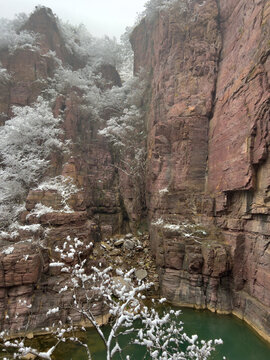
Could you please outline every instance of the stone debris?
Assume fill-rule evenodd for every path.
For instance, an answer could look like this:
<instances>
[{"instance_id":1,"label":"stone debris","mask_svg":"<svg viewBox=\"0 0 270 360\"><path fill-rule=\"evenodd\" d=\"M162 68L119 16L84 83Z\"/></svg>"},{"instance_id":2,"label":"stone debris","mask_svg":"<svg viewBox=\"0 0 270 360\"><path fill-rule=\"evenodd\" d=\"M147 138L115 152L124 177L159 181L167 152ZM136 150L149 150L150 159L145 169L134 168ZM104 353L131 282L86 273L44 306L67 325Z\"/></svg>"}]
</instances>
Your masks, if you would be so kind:
<instances>
[{"instance_id":1,"label":"stone debris","mask_svg":"<svg viewBox=\"0 0 270 360\"><path fill-rule=\"evenodd\" d=\"M125 241L123 245L124 249L127 250L133 250L135 247L135 243L134 241L130 239L129 241L129 239Z\"/></svg>"},{"instance_id":2,"label":"stone debris","mask_svg":"<svg viewBox=\"0 0 270 360\"><path fill-rule=\"evenodd\" d=\"M123 245L125 241L124 240L123 238L119 238L121 239L117 239L114 243L114 246L118 247L119 245L119 247Z\"/></svg>"},{"instance_id":3,"label":"stone debris","mask_svg":"<svg viewBox=\"0 0 270 360\"><path fill-rule=\"evenodd\" d=\"M135 278L139 281L143 280L154 284L153 288L150 292L150 294L156 293L159 288L159 277L156 268L155 261L150 252L149 235L148 233L139 233L136 235L129 233L124 235L119 235L105 239L105 241L97 242L95 245L91 258L96 259L103 257L107 265L109 265L113 268L119 268L126 270L134 268L135 270Z\"/></svg>"},{"instance_id":4,"label":"stone debris","mask_svg":"<svg viewBox=\"0 0 270 360\"><path fill-rule=\"evenodd\" d=\"M147 271L143 269L139 269L135 271L135 275L138 280L142 280L146 278L147 278L148 273L147 272Z\"/></svg>"}]
</instances>

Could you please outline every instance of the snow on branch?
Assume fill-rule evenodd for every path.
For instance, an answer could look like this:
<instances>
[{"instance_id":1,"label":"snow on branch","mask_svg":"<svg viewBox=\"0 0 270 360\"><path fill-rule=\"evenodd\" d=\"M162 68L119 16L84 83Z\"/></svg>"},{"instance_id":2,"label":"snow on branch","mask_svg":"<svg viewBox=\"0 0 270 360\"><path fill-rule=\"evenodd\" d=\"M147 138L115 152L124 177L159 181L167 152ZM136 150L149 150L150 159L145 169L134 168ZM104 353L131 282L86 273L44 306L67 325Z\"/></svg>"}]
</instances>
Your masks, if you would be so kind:
<instances>
[{"instance_id":1,"label":"snow on branch","mask_svg":"<svg viewBox=\"0 0 270 360\"><path fill-rule=\"evenodd\" d=\"M138 346L142 346L145 352L145 357L157 360L207 360L214 351L216 346L222 343L221 339L207 341L199 340L197 335L190 336L185 333L183 324L179 319L181 310L163 309L162 313L157 305L164 303L166 299L152 300L152 305L146 306L144 301L148 290L152 284L141 281L134 277L134 269L127 270L98 266L88 266L87 261L88 257L84 250L93 248L92 242L86 245L77 238L72 239L69 235L63 245L54 249L62 261L54 260L49 266L62 268L66 274L66 283L62 285L60 293L68 293L67 298L71 299L69 304L48 309L47 316L52 319L57 314L63 310L79 314L84 324L91 323L106 348L106 360L112 360L117 354L122 352L122 342L118 338L133 333L131 342ZM37 349L25 345L24 340L8 340L8 335L5 331L0 334L6 348L16 349L15 358L21 358L30 353L42 359L51 360L54 351L60 342L71 341L78 343L86 350L87 359L91 360L91 349L88 344L74 335L80 330L85 332L85 325L74 324L71 317L68 317L68 323L64 324L60 321L48 329L56 339L55 345L46 351L41 352ZM110 317L109 323L105 329L98 321L98 313L96 308L105 310ZM135 326L135 320L139 320L139 327L137 321ZM132 359L130 355L125 359Z\"/></svg>"},{"instance_id":2,"label":"snow on branch","mask_svg":"<svg viewBox=\"0 0 270 360\"><path fill-rule=\"evenodd\" d=\"M73 212L73 211L68 204L68 201L72 195L77 193L79 190L75 184L73 183L73 179L69 177L65 177L61 175L46 180L39 184L35 190L53 190L57 192L61 197L61 203L64 208L59 211L62 212L69 213ZM48 207L41 204L36 204L35 208L31 211L29 215L35 215L39 217L44 214L49 212L54 211L51 207Z\"/></svg>"},{"instance_id":3,"label":"snow on branch","mask_svg":"<svg viewBox=\"0 0 270 360\"><path fill-rule=\"evenodd\" d=\"M132 78L125 82L122 88L114 88L106 93L104 97L105 102L104 105L110 108L114 108L114 104L121 104L121 106L118 105L118 114L112 117L108 120L106 125L103 129L99 131L99 134L107 138L107 139L117 154L119 162L119 168L131 175L139 174L140 178L143 170L144 172L145 152L145 141L146 137L145 124L145 112L142 110L143 100L146 90L147 84L143 79L143 71L139 75Z\"/></svg>"},{"instance_id":4,"label":"snow on branch","mask_svg":"<svg viewBox=\"0 0 270 360\"><path fill-rule=\"evenodd\" d=\"M60 122L60 118L55 118L48 102L39 96L37 101L33 106L17 107L13 107L14 117L6 121L4 126L0 127L0 136L1 140L0 145L0 221L2 225L6 225L13 221L16 217L20 208L20 204L29 188L37 183L48 165L49 162L48 157L51 152L56 149L62 149L65 147L59 136L62 132L59 126Z\"/></svg>"},{"instance_id":5,"label":"snow on branch","mask_svg":"<svg viewBox=\"0 0 270 360\"><path fill-rule=\"evenodd\" d=\"M77 238L73 239L68 237L61 248L57 247L56 250L63 262L52 262L51 266L59 266L63 268L65 273L69 274L65 286L59 291L73 293L70 307L73 311L78 312L84 320L89 321L94 327L106 347L106 360L112 360L115 354L123 352L117 337L132 333L136 336L134 343L143 347L151 359L164 360L189 360L196 359L207 360L217 345L221 344L222 340L199 341L197 335L188 336L184 331L183 324L179 319L180 310L166 310L161 314L156 305L163 303L167 300L163 298L158 301L152 300L153 306L149 307L144 304L145 294L152 285L135 279L134 274L134 269L127 270L98 266L92 266L88 269L83 243ZM109 330L105 332L102 326L98 323L95 308L101 303L110 315ZM91 359L91 350L86 342L79 343L87 349L88 359ZM48 315L58 312L60 308L54 308L48 311ZM76 326L71 322L69 330L78 330L80 326ZM141 326L134 326L134 321L140 319ZM78 342L78 339L68 335L69 340ZM70 257L76 259L76 263L70 261ZM91 248L92 244L86 246ZM85 330L83 326L81 330ZM128 355L127 359L131 359Z\"/></svg>"},{"instance_id":6,"label":"snow on branch","mask_svg":"<svg viewBox=\"0 0 270 360\"><path fill-rule=\"evenodd\" d=\"M2 18L0 22L0 49L8 48L12 52L17 49L26 47L33 49L38 49L36 45L37 34L27 31L20 31L20 29L27 20L28 19L27 15L23 14L18 14L14 20L10 20Z\"/></svg>"}]
</instances>

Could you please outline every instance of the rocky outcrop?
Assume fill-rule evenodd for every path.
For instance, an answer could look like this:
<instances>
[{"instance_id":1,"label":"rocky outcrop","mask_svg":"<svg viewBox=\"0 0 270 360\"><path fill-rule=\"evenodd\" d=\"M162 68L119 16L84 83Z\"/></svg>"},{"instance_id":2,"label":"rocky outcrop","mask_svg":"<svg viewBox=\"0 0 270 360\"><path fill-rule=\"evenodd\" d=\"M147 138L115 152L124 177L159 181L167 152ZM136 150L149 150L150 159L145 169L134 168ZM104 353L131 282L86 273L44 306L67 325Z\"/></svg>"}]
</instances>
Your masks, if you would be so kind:
<instances>
[{"instance_id":1,"label":"rocky outcrop","mask_svg":"<svg viewBox=\"0 0 270 360\"><path fill-rule=\"evenodd\" d=\"M119 261L119 247L123 245L122 239L117 245L112 236L118 232L129 230L131 222L135 223L146 209L148 216L151 248L158 267L162 292L175 304L209 309L220 312L233 313L247 321L266 338L270 337L269 308L270 304L269 175L269 116L270 112L269 79L270 64L269 59L270 6L268 0L190 0L185 8L176 1L170 10L160 10L154 17L143 19L130 36L135 55L135 72L144 67L151 80L149 98L146 98L148 139L146 178L140 182L145 185L145 199L138 199L137 194L143 194L125 174L119 173L114 164L114 158L105 140L98 135L98 129L103 127L102 121L90 121L92 115L81 106L82 94L78 88L72 86L56 98L54 115L63 114L64 137L73 141L69 154L53 154L46 176L68 178L80 188L66 200L71 211L63 211L63 200L57 191L48 189L30 190L26 202L26 210L21 216L21 223L30 227L21 229L10 239L1 239L0 296L1 300L2 326L15 329L14 318L22 327L31 314L34 329L47 326L46 313L50 307L57 306L63 301L59 291L63 279L61 274L48 266L56 246L62 243L68 235L81 239L85 243L94 242L93 252L84 254L91 260ZM0 103L1 123L12 115L12 105L30 105L48 85L48 78L52 77L57 65L49 50L55 51L63 63L77 70L84 62L68 53L52 12L41 8L30 17L24 29L38 31L40 49L18 49L12 54L5 50L0 51L1 64L12 74L12 80L0 85ZM113 67L104 64L99 70L104 80L98 85L102 91L113 85L122 85L119 76ZM33 211L37 204L52 208L48 213L37 215ZM112 109L104 109L104 121L110 117ZM41 225L42 231L30 232L33 226ZM140 253L141 249L135 247L130 253ZM149 263L148 253L142 258Z\"/></svg>"},{"instance_id":2,"label":"rocky outcrop","mask_svg":"<svg viewBox=\"0 0 270 360\"><path fill-rule=\"evenodd\" d=\"M50 308L62 307L71 303L71 295L64 298L59 292L65 279L58 269L49 267L49 263L57 256L54 249L61 246L68 236L79 239L86 245L91 242L95 245L92 250L104 239L129 228L120 191L118 172L115 166L113 157L104 137L98 135L98 130L103 127L107 118L111 116L110 110L104 109L104 119L96 121L90 111L83 109L82 90L68 85L56 98L53 109L54 115L62 117L63 140L70 140L69 152L51 154L50 164L44 177L46 179L58 177L76 186L77 190L67 196L53 188L35 189L30 190L26 199L25 211L20 215L20 225L11 237L3 235L0 239L1 250L0 255L0 283L1 329L8 329L12 332L19 331L27 326L27 330L39 330L51 324L55 319L46 315ZM33 104L41 93L51 86L51 82L59 63L55 56L62 61L63 65L75 70L85 65L83 59L68 51L57 20L50 9L39 7L30 17L22 29L37 33L37 47L26 46L11 52L7 49L0 50L0 58L2 65L11 75L11 80L1 84L0 101L1 122L12 117L12 105L23 106ZM96 72L101 74L97 86L103 91L115 85L121 87L121 81L115 67L104 63ZM56 317L65 322L71 314L75 321L80 319L76 313L63 312ZM100 254L96 260L86 249L84 255L88 260L90 255L89 266L105 259ZM35 213L36 205L48 209L43 213ZM98 315L102 313L101 304L95 310Z\"/></svg>"},{"instance_id":3,"label":"rocky outcrop","mask_svg":"<svg viewBox=\"0 0 270 360\"><path fill-rule=\"evenodd\" d=\"M169 11L160 10L154 18L142 20L132 33L131 40L135 55L135 72L143 65L152 76L151 96L147 121L148 125L148 165L146 187L152 249L159 267L162 292L174 303L210 309L214 311L233 312L250 323L266 338L270 338L269 307L270 290L269 243L269 157L268 153L269 139L268 129L270 108L269 61L270 6L268 1L238 1L193 0L183 10L177 2ZM203 240L191 231L185 230L191 226L202 226L206 235Z\"/></svg>"}]
</instances>

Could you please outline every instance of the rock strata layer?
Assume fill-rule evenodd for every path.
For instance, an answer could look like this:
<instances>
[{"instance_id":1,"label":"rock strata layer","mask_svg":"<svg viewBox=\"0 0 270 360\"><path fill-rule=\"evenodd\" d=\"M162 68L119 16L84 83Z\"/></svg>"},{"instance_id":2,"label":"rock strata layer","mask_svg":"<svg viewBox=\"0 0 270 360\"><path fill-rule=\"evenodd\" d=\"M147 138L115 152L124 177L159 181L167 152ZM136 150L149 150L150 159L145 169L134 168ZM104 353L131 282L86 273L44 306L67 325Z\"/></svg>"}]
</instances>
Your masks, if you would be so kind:
<instances>
[{"instance_id":1,"label":"rock strata layer","mask_svg":"<svg viewBox=\"0 0 270 360\"><path fill-rule=\"evenodd\" d=\"M161 290L172 303L234 314L244 319L266 338L270 340L270 197L270 158L269 154L270 76L270 5L268 0L190 0L186 9L177 1L171 10L161 10L153 17L143 19L130 36L135 55L135 73L143 66L150 77L151 89L147 105L147 165L145 183L145 200L148 216L151 249L158 268ZM108 143L97 133L111 115L109 108L104 110L104 120L96 122L81 107L82 95L80 89L73 87L57 97L54 108L55 117L63 113L64 138L73 141L70 154L53 154L46 176L70 178L80 189L66 200L71 212L62 211L63 200L55 190L30 190L26 200L26 210L21 216L20 223L31 227L20 229L13 239L1 238L0 289L1 326L15 331L27 323L31 314L31 327L36 330L51 324L46 315L48 309L72 300L58 294L64 279L57 269L49 267L56 246L60 246L68 236L77 237L85 244L93 242L95 248L85 254L91 264L99 261L119 264L124 261L119 254L145 254L141 257L148 265L138 262L139 279L148 274L155 279L154 268L145 245L138 243L132 236L113 238L113 234L130 231L129 223L138 221L140 205L132 181L117 172ZM0 50L1 65L13 76L11 81L0 84L0 124L12 116L12 105L31 105L49 84L57 65L48 51L54 51L64 64L75 70L83 66L83 62L67 51L56 21L50 10L41 8L30 17L24 28L39 33L39 50L23 48L11 52ZM100 91L113 85L120 86L121 82L116 70L111 65L104 65L99 69L103 79ZM50 212L37 216L33 211L37 204L51 208ZM135 255L127 261L128 266L134 266ZM69 314L58 315L64 322ZM41 226L32 232L31 226ZM98 306L97 313L102 313L102 307Z\"/></svg>"},{"instance_id":2,"label":"rock strata layer","mask_svg":"<svg viewBox=\"0 0 270 360\"><path fill-rule=\"evenodd\" d=\"M248 322L266 338L270 340L270 271L269 234L270 208L268 192L270 187L269 170L269 134L270 106L269 65L270 1L235 0L225 1L214 0L200 1L191 1L185 9L180 10L180 1L169 11L161 10L154 18L142 20L132 33L131 40L135 55L135 72L143 65L152 76L148 119L148 163L146 189L152 249L159 267L162 292L175 304L205 308L221 312L233 312ZM193 230L199 226L206 235L201 237Z\"/></svg>"},{"instance_id":3,"label":"rock strata layer","mask_svg":"<svg viewBox=\"0 0 270 360\"><path fill-rule=\"evenodd\" d=\"M69 153L55 153L51 155L50 164L44 177L45 179L58 178L77 187L77 191L71 192L65 200L56 187L30 190L26 198L25 210L21 215L18 231L11 237L4 235L0 237L0 303L1 313L0 328L15 332L26 328L27 331L40 330L61 319L64 323L70 314L76 322L81 319L75 312L61 311L53 317L46 315L50 308L65 308L72 300L72 294L67 296L59 292L65 281L65 277L58 267L48 267L57 255L54 248L62 246L68 236L79 239L86 247L90 242L94 245L91 251L84 250L84 255L88 260L88 265L107 264L100 252L96 258L92 255L101 240L121 231L129 228L126 220L118 174L110 149L104 137L98 135L98 130L103 128L110 113L104 109L104 119L94 120L90 111L83 111L83 98L81 89L74 86L67 86L55 99L53 110L54 116L62 116L63 140L70 140ZM21 29L37 33L37 43L35 47L20 47L12 52L7 48L0 49L0 60L3 67L9 72L11 79L0 84L0 125L13 116L12 106L32 105L49 87L61 60L62 65L74 71L85 66L84 61L67 48L57 20L50 9L39 6ZM118 73L114 67L108 64L102 64L97 70L100 74L100 92L115 86L121 86L121 81ZM104 311L100 303L95 309L96 314L101 315ZM47 209L42 213L35 212L38 206ZM63 208L68 205L68 211Z\"/></svg>"}]
</instances>

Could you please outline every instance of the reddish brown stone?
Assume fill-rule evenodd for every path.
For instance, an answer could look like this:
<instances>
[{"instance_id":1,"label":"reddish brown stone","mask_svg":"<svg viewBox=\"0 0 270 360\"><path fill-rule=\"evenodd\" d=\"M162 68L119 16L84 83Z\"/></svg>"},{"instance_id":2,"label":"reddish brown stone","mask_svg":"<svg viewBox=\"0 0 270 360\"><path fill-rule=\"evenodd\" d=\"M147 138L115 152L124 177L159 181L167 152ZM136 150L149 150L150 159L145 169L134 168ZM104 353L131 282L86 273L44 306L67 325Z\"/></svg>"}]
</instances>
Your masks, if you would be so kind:
<instances>
[{"instance_id":1,"label":"reddish brown stone","mask_svg":"<svg viewBox=\"0 0 270 360\"><path fill-rule=\"evenodd\" d=\"M269 313L269 280L270 188L269 124L270 108L269 73L270 5L268 1L230 0L224 1L191 2L183 17L179 12L162 11L153 19L143 19L130 36L135 55L135 72L142 66L152 75L148 117L148 155L146 184L149 224L161 218L168 223L178 224L187 221L204 222L208 231L206 245L201 247L202 256L179 235L157 230L155 225L150 227L151 246L161 273L162 291L172 302L221 310L236 311L268 337L270 332Z\"/></svg>"}]
</instances>

